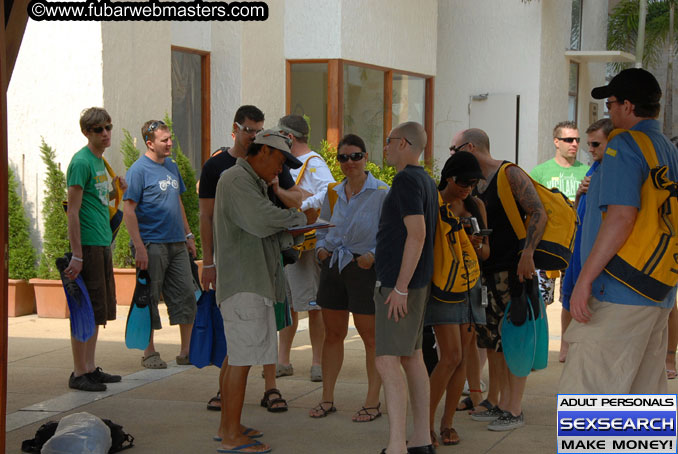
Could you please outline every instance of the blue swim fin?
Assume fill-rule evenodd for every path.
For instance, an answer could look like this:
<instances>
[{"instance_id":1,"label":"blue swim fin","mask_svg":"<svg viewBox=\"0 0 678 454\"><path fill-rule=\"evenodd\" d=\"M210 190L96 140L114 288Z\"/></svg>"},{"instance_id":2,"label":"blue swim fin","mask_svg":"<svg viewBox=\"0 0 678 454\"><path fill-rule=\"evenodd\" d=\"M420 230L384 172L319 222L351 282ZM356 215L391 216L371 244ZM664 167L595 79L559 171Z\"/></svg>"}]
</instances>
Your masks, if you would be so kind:
<instances>
[{"instance_id":1,"label":"blue swim fin","mask_svg":"<svg viewBox=\"0 0 678 454\"><path fill-rule=\"evenodd\" d=\"M547 321L545 305L540 291L539 300L541 310L539 315L536 318L536 349L533 367L534 370L540 370L546 368L548 363L549 341L548 321Z\"/></svg>"},{"instance_id":2,"label":"blue swim fin","mask_svg":"<svg viewBox=\"0 0 678 454\"><path fill-rule=\"evenodd\" d=\"M520 294L512 294L511 299L506 308L501 324L501 343L505 359L511 373L519 377L525 377L532 371L536 350L536 335L535 312L533 308L534 301L538 302L538 287L530 280L522 285Z\"/></svg>"},{"instance_id":3,"label":"blue swim fin","mask_svg":"<svg viewBox=\"0 0 678 454\"><path fill-rule=\"evenodd\" d=\"M210 304L212 316L212 323L213 333L211 359L211 363L218 367L222 366L224 360L227 355L227 341L225 336L223 320L220 310L216 303L216 296L214 290L209 291Z\"/></svg>"},{"instance_id":4,"label":"blue swim fin","mask_svg":"<svg viewBox=\"0 0 678 454\"><path fill-rule=\"evenodd\" d=\"M65 276L64 271L69 265L72 255L70 252L56 259L56 266L59 271L66 296L70 314L71 333L74 338L81 342L87 341L93 334L95 330L95 324L93 310L90 298L83 279L80 274L74 281Z\"/></svg>"},{"instance_id":5,"label":"blue swim fin","mask_svg":"<svg viewBox=\"0 0 678 454\"><path fill-rule=\"evenodd\" d=\"M134 294L128 315L125 334L125 343L127 348L145 350L150 341L151 331L151 325L150 304L152 295L151 292L151 281L147 270L137 270L137 279Z\"/></svg>"},{"instance_id":6,"label":"blue swim fin","mask_svg":"<svg viewBox=\"0 0 678 454\"><path fill-rule=\"evenodd\" d=\"M209 365L211 361L212 345L213 338L212 317L208 292L203 292L197 303L197 308L190 339L189 354L190 362L197 367L201 368Z\"/></svg>"}]
</instances>

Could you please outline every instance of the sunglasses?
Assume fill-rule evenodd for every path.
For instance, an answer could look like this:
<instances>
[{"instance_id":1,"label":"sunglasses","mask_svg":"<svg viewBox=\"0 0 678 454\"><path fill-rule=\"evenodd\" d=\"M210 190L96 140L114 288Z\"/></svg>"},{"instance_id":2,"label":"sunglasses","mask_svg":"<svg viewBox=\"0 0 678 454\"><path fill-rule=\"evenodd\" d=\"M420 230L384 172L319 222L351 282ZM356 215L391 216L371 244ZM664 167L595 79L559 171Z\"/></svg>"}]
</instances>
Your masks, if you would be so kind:
<instances>
[{"instance_id":1,"label":"sunglasses","mask_svg":"<svg viewBox=\"0 0 678 454\"><path fill-rule=\"evenodd\" d=\"M456 185L463 188L473 188L478 184L478 180L477 179L467 180L457 180L457 177L453 176L452 178Z\"/></svg>"},{"instance_id":2,"label":"sunglasses","mask_svg":"<svg viewBox=\"0 0 678 454\"><path fill-rule=\"evenodd\" d=\"M166 126L166 125L163 121L159 120L157 121L153 121L148 127L145 135L144 138L145 141L148 141L148 135L157 129L161 126Z\"/></svg>"},{"instance_id":3,"label":"sunglasses","mask_svg":"<svg viewBox=\"0 0 678 454\"><path fill-rule=\"evenodd\" d=\"M411 141L404 137L387 137L386 140L386 144L388 145L394 140L400 140L400 139L404 140L410 145L412 145Z\"/></svg>"},{"instance_id":4,"label":"sunglasses","mask_svg":"<svg viewBox=\"0 0 678 454\"><path fill-rule=\"evenodd\" d=\"M262 135L261 137L264 138L271 136L276 137L278 137L284 140L287 146L290 147L292 146L292 139L288 136L278 133L273 132L271 133L267 133Z\"/></svg>"},{"instance_id":5,"label":"sunglasses","mask_svg":"<svg viewBox=\"0 0 678 454\"><path fill-rule=\"evenodd\" d=\"M91 131L97 134L98 134L102 133L105 128L106 131L110 131L113 129L113 125L111 124L106 124L108 125L93 127L89 128L89 131Z\"/></svg>"},{"instance_id":6,"label":"sunglasses","mask_svg":"<svg viewBox=\"0 0 678 454\"><path fill-rule=\"evenodd\" d=\"M467 144L468 146L469 142L466 142L457 147L456 147L453 145L449 147L450 152L455 152L453 153L459 152L464 150L462 150Z\"/></svg>"},{"instance_id":7,"label":"sunglasses","mask_svg":"<svg viewBox=\"0 0 678 454\"><path fill-rule=\"evenodd\" d=\"M572 143L576 141L577 143L581 143L581 138L575 137L568 137L564 138L558 137L558 139L567 143Z\"/></svg>"},{"instance_id":8,"label":"sunglasses","mask_svg":"<svg viewBox=\"0 0 678 454\"><path fill-rule=\"evenodd\" d=\"M607 110L610 110L611 106L616 103L623 104L625 103L623 102L625 101L616 99L617 100L609 100L605 102L605 104L607 108Z\"/></svg>"},{"instance_id":9,"label":"sunglasses","mask_svg":"<svg viewBox=\"0 0 678 454\"><path fill-rule=\"evenodd\" d=\"M241 131L242 131L247 134L254 135L258 134L260 132L264 130L262 129L256 129L241 125L240 123L236 122L235 123Z\"/></svg>"},{"instance_id":10,"label":"sunglasses","mask_svg":"<svg viewBox=\"0 0 678 454\"><path fill-rule=\"evenodd\" d=\"M361 152L354 152L356 153L344 154L337 154L337 160L341 163L345 163L349 161L349 159L352 161L359 161L363 159L365 155L365 153Z\"/></svg>"},{"instance_id":11,"label":"sunglasses","mask_svg":"<svg viewBox=\"0 0 678 454\"><path fill-rule=\"evenodd\" d=\"M601 142L593 141L592 142L588 142L588 146L592 147L593 148L598 148L601 144Z\"/></svg>"}]
</instances>

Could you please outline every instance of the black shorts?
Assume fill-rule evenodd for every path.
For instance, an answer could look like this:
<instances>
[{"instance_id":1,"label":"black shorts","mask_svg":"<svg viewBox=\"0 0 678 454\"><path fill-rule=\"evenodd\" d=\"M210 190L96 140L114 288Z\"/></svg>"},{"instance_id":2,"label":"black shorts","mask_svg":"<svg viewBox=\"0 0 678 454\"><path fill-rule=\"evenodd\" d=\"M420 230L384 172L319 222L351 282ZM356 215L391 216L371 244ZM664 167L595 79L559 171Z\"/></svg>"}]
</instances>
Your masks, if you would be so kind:
<instances>
[{"instance_id":1,"label":"black shorts","mask_svg":"<svg viewBox=\"0 0 678 454\"><path fill-rule=\"evenodd\" d=\"M374 266L366 270L359 267L355 261L350 263L339 273L338 265L335 264L332 268L328 267L331 258L327 258L321 265L321 269L317 299L317 304L324 309L345 310L355 314L374 315L375 311L375 304L373 299L376 280L376 273Z\"/></svg>"},{"instance_id":2,"label":"black shorts","mask_svg":"<svg viewBox=\"0 0 678 454\"><path fill-rule=\"evenodd\" d=\"M113 271L112 256L110 246L88 246L82 245L83 263L81 274L90 297L93 309L95 322L96 325L106 325L107 321L116 319L116 305L115 284Z\"/></svg>"}]
</instances>

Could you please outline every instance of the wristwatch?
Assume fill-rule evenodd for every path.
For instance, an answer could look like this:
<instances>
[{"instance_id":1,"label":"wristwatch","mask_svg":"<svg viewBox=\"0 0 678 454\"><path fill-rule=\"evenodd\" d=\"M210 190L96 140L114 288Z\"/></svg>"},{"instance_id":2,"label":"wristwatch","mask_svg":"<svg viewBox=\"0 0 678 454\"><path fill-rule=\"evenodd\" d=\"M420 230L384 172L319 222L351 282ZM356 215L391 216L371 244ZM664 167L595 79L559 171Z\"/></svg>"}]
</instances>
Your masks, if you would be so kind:
<instances>
[{"instance_id":1,"label":"wristwatch","mask_svg":"<svg viewBox=\"0 0 678 454\"><path fill-rule=\"evenodd\" d=\"M190 232L185 236L186 240L193 239L195 238L194 234L191 232Z\"/></svg>"}]
</instances>

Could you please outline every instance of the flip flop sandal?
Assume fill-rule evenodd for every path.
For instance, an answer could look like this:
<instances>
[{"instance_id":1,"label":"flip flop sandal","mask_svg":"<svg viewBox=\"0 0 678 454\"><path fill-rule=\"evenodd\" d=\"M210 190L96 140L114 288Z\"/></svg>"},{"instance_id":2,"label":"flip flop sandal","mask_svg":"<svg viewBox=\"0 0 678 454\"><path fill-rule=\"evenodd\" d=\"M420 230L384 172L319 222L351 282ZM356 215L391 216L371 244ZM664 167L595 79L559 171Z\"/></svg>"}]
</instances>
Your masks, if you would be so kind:
<instances>
[{"instance_id":1,"label":"flip flop sandal","mask_svg":"<svg viewBox=\"0 0 678 454\"><path fill-rule=\"evenodd\" d=\"M480 402L476 408L483 407L487 410L482 410L482 412L491 410L495 407L486 399L481 402ZM468 413L471 414L475 413L474 412L472 408ZM476 412L478 412L477 409Z\"/></svg>"},{"instance_id":2,"label":"flip flop sandal","mask_svg":"<svg viewBox=\"0 0 678 454\"><path fill-rule=\"evenodd\" d=\"M213 411L221 411L221 407L220 390L216 395L209 400L207 405L207 409Z\"/></svg>"},{"instance_id":3,"label":"flip flop sandal","mask_svg":"<svg viewBox=\"0 0 678 454\"><path fill-rule=\"evenodd\" d=\"M251 428L247 428L241 433L244 435L252 439L263 437L263 432L259 432L256 429ZM217 435L213 436L213 441L220 442L222 441L222 437L221 437ZM253 432L258 432L252 435L249 434Z\"/></svg>"},{"instance_id":4,"label":"flip flop sandal","mask_svg":"<svg viewBox=\"0 0 678 454\"><path fill-rule=\"evenodd\" d=\"M150 369L167 369L167 363L160 358L160 354L158 352L154 352L146 357L142 357L141 363L143 367Z\"/></svg>"},{"instance_id":5,"label":"flip flop sandal","mask_svg":"<svg viewBox=\"0 0 678 454\"><path fill-rule=\"evenodd\" d=\"M380 403L375 407L363 407L359 410L356 413L353 417L353 422L358 422L358 423L375 421L374 420L382 415L380 411ZM361 420L355 418L367 415L368 419ZM376 410L376 413L370 413L370 410Z\"/></svg>"},{"instance_id":6,"label":"flip flop sandal","mask_svg":"<svg viewBox=\"0 0 678 454\"><path fill-rule=\"evenodd\" d=\"M276 413L279 412L284 412L288 410L287 403L285 399L283 399L279 389L273 388L264 393L264 395L260 403L261 406L265 408L270 412ZM279 396L276 398L271 398L271 395L275 395L276 394ZM281 403L285 405L282 406L274 406Z\"/></svg>"},{"instance_id":7,"label":"flip flop sandal","mask_svg":"<svg viewBox=\"0 0 678 454\"><path fill-rule=\"evenodd\" d=\"M451 428L443 428L440 433L441 437L442 444L447 446L459 444L460 439L455 429L450 427Z\"/></svg>"},{"instance_id":8,"label":"flip flop sandal","mask_svg":"<svg viewBox=\"0 0 678 454\"><path fill-rule=\"evenodd\" d=\"M667 379L669 380L676 379L676 378L678 375L676 371L677 370L673 370L667 369L666 371Z\"/></svg>"},{"instance_id":9,"label":"flip flop sandal","mask_svg":"<svg viewBox=\"0 0 678 454\"><path fill-rule=\"evenodd\" d=\"M322 402L312 409L313 410L320 413L316 415L309 415L310 417L315 418L322 418L327 416L328 414L333 413L337 411L333 404L333 402L328 401L324 401ZM323 407L323 404L328 404L326 403L330 404L330 408L327 409Z\"/></svg>"},{"instance_id":10,"label":"flip flop sandal","mask_svg":"<svg viewBox=\"0 0 678 454\"><path fill-rule=\"evenodd\" d=\"M217 453L235 453L233 454L242 453L267 453L271 452L271 448L265 449L266 450L250 451L246 449L262 445L262 443L258 441L254 441L253 443L242 445L236 447L230 448L217 448Z\"/></svg>"},{"instance_id":11,"label":"flip flop sandal","mask_svg":"<svg viewBox=\"0 0 678 454\"><path fill-rule=\"evenodd\" d=\"M461 401L458 405L456 409L456 411L461 411L472 410L474 407L473 403L470 397L467 397Z\"/></svg>"}]
</instances>

